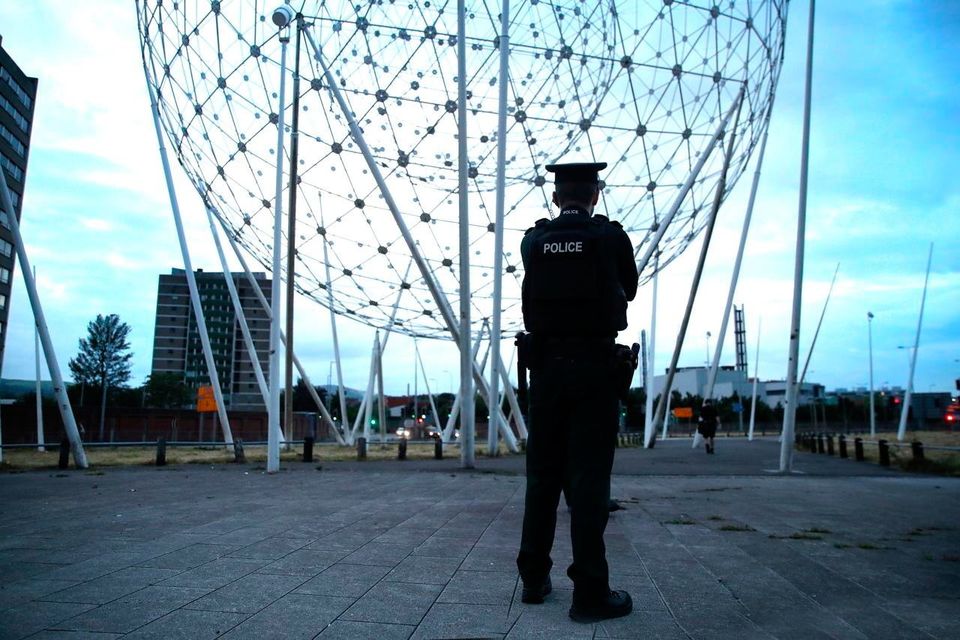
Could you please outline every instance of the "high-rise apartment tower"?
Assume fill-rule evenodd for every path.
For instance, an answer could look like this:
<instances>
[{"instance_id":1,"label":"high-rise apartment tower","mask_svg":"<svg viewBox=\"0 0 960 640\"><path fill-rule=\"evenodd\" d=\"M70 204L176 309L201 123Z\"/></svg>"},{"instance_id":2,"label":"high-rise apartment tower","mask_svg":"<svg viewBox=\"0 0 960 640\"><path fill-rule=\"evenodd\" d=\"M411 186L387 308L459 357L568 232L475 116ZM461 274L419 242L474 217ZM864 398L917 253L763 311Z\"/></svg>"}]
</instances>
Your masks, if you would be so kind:
<instances>
[{"instance_id":1,"label":"high-rise apartment tower","mask_svg":"<svg viewBox=\"0 0 960 640\"><path fill-rule=\"evenodd\" d=\"M223 273L197 270L195 274L204 317L226 407L235 410L261 410L265 408ZM173 269L170 275L159 275L152 369L152 374L171 373L179 375L192 388L209 384L209 377L195 315L192 309L186 275L184 269ZM269 377L269 318L244 273L231 273L265 379ZM272 282L262 273L254 273L265 298L270 299Z\"/></svg>"},{"instance_id":2,"label":"high-rise apartment tower","mask_svg":"<svg viewBox=\"0 0 960 640\"><path fill-rule=\"evenodd\" d=\"M0 36L0 165L11 193L16 215L19 221L23 199L33 116L38 80L25 75L2 46L2 36ZM10 298L16 258L13 239L5 213L0 207L0 369L2 367L7 331Z\"/></svg>"}]
</instances>

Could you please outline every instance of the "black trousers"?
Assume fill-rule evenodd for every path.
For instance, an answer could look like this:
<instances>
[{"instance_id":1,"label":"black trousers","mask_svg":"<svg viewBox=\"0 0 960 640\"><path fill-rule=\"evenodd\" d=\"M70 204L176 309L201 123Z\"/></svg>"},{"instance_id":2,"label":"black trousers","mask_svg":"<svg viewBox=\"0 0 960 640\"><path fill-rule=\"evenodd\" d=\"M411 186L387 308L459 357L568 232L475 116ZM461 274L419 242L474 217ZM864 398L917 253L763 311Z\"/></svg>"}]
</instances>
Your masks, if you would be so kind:
<instances>
[{"instance_id":1,"label":"black trousers","mask_svg":"<svg viewBox=\"0 0 960 640\"><path fill-rule=\"evenodd\" d=\"M603 535L607 524L610 477L614 453L619 407L610 357L580 358L546 358L531 373L528 440L526 458L527 483L522 538L517 564L524 583L535 584L547 577L552 566L550 554L553 545L560 492L564 492L571 510L571 534L573 561L567 572L574 583L578 596L604 595L609 588Z\"/></svg>"}]
</instances>

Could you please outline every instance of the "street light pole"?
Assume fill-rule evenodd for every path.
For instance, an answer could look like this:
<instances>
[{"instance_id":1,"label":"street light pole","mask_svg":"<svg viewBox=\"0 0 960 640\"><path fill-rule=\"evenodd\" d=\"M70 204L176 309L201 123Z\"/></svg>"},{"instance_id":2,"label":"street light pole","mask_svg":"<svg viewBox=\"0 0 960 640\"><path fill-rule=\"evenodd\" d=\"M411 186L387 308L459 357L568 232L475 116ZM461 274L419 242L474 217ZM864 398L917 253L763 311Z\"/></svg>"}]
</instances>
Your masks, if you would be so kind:
<instances>
[{"instance_id":1,"label":"street light pole","mask_svg":"<svg viewBox=\"0 0 960 640\"><path fill-rule=\"evenodd\" d=\"M873 438L876 434L875 407L873 373L872 338L872 320L874 316L873 312L868 311L867 315L868 323L869 366L869 390L870 396L869 400L870 420L870 433Z\"/></svg>"},{"instance_id":2,"label":"street light pole","mask_svg":"<svg viewBox=\"0 0 960 640\"><path fill-rule=\"evenodd\" d=\"M710 339L712 335L710 331L706 331L706 366L709 367L710 365Z\"/></svg>"}]
</instances>

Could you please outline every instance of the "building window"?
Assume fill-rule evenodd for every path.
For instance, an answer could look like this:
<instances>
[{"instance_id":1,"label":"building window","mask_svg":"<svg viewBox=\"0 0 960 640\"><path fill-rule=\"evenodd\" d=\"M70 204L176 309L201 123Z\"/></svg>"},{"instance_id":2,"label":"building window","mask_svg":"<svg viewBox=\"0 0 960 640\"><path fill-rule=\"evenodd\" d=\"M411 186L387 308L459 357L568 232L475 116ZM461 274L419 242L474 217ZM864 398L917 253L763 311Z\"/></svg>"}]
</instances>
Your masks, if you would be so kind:
<instances>
[{"instance_id":1,"label":"building window","mask_svg":"<svg viewBox=\"0 0 960 640\"><path fill-rule=\"evenodd\" d=\"M18 111L15 106L0 94L0 108L2 108L13 118L16 123L24 132L28 132L29 124L26 118Z\"/></svg>"},{"instance_id":2,"label":"building window","mask_svg":"<svg viewBox=\"0 0 960 640\"><path fill-rule=\"evenodd\" d=\"M0 267L0 284L5 284L9 283L10 279L11 271L3 267Z\"/></svg>"},{"instance_id":3,"label":"building window","mask_svg":"<svg viewBox=\"0 0 960 640\"><path fill-rule=\"evenodd\" d=\"M14 92L25 107L30 108L32 104L32 100L27 92L19 85L6 68L0 68L0 80L4 81L12 88Z\"/></svg>"},{"instance_id":4,"label":"building window","mask_svg":"<svg viewBox=\"0 0 960 640\"><path fill-rule=\"evenodd\" d=\"M0 165L9 172L14 179L19 182L23 182L24 176L23 170L15 164L4 154L0 153Z\"/></svg>"},{"instance_id":5,"label":"building window","mask_svg":"<svg viewBox=\"0 0 960 640\"><path fill-rule=\"evenodd\" d=\"M4 310L5 309L6 301L6 297L4 294L0 294L0 311Z\"/></svg>"},{"instance_id":6,"label":"building window","mask_svg":"<svg viewBox=\"0 0 960 640\"><path fill-rule=\"evenodd\" d=\"M5 126L0 123L0 136L9 143L18 154L19 156L24 157L26 156L26 146Z\"/></svg>"},{"instance_id":7,"label":"building window","mask_svg":"<svg viewBox=\"0 0 960 640\"><path fill-rule=\"evenodd\" d=\"M13 253L13 245L5 240L0 239L0 255L7 257L12 257Z\"/></svg>"}]
</instances>

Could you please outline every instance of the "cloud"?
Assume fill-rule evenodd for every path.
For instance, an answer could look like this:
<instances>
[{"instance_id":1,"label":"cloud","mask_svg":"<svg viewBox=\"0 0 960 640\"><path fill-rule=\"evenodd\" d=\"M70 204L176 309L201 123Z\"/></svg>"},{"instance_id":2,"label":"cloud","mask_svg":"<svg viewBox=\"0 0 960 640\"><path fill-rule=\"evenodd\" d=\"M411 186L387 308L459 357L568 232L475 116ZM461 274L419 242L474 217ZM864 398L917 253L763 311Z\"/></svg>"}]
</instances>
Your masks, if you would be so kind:
<instances>
[{"instance_id":1,"label":"cloud","mask_svg":"<svg viewBox=\"0 0 960 640\"><path fill-rule=\"evenodd\" d=\"M109 221L93 218L80 219L80 224L85 228L94 231L110 231L113 229L113 225Z\"/></svg>"}]
</instances>

